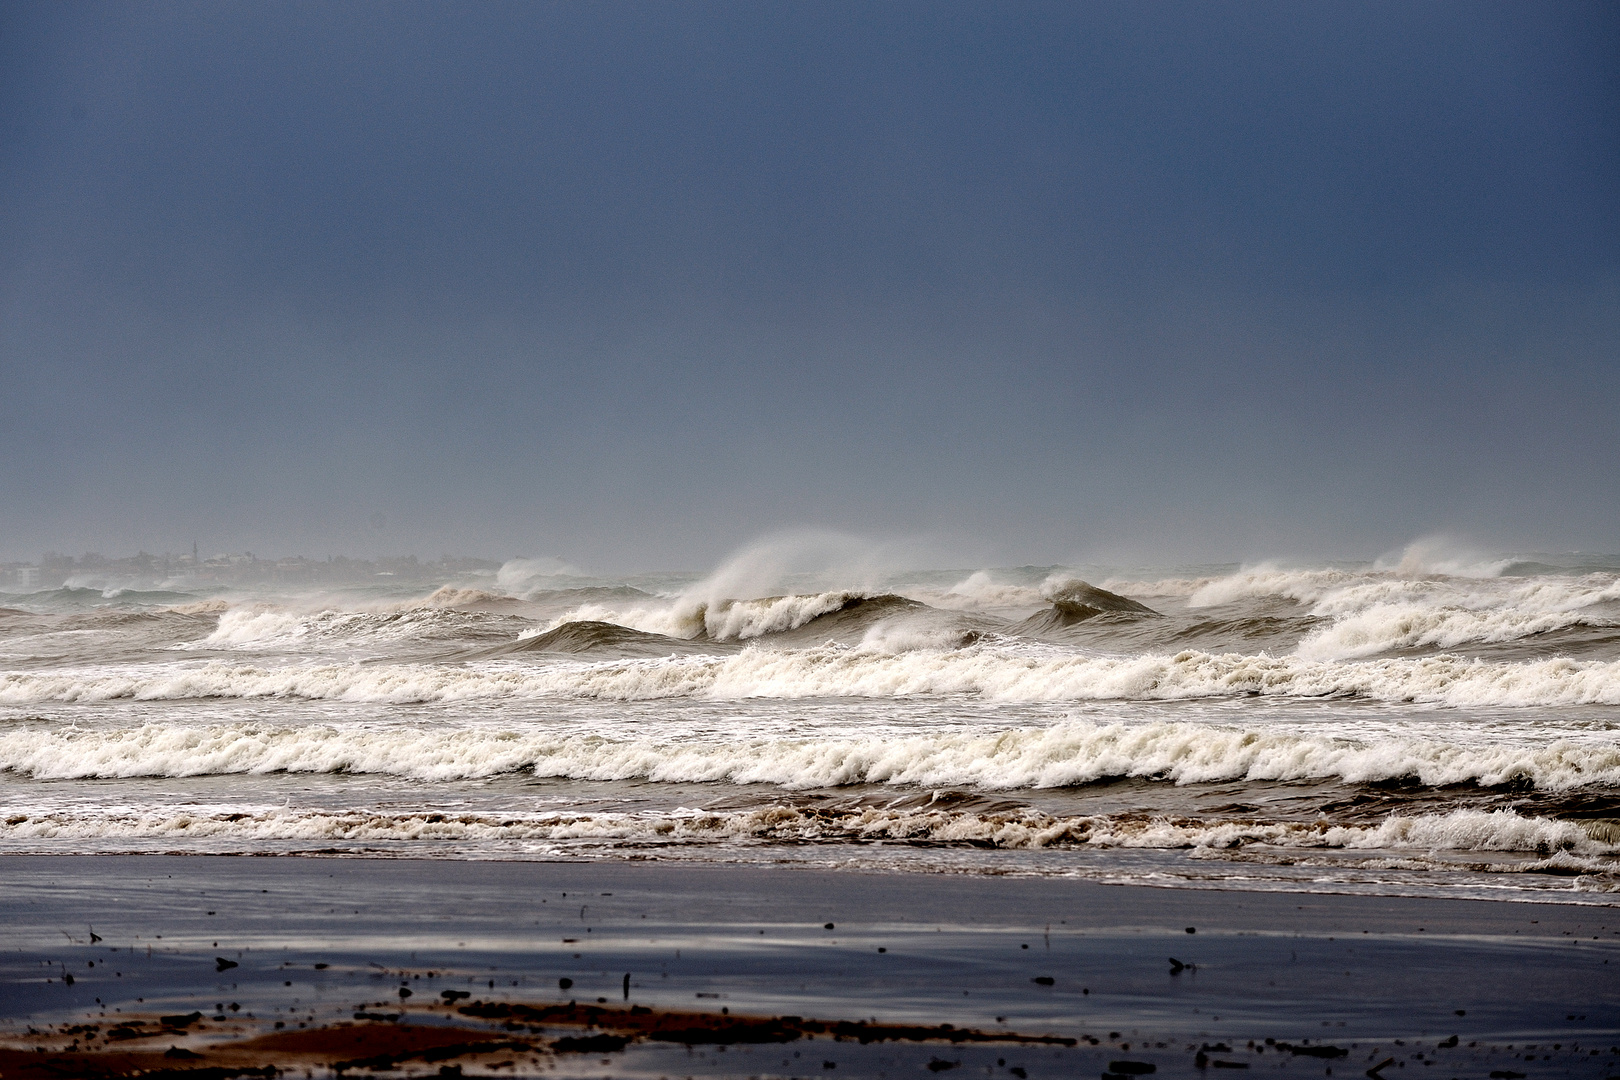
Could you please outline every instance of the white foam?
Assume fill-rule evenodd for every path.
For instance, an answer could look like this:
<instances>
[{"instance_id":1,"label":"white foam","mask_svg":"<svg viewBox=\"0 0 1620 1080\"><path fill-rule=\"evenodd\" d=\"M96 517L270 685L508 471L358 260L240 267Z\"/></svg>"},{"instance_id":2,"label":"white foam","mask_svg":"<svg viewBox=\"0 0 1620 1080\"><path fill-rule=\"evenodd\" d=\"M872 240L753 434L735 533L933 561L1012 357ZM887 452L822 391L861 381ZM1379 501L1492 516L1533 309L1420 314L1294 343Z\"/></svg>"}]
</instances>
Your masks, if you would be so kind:
<instances>
[{"instance_id":1,"label":"white foam","mask_svg":"<svg viewBox=\"0 0 1620 1080\"><path fill-rule=\"evenodd\" d=\"M219 599L208 600L170 606L164 610L178 614L193 615L220 614L230 609L230 602Z\"/></svg>"},{"instance_id":2,"label":"white foam","mask_svg":"<svg viewBox=\"0 0 1620 1080\"><path fill-rule=\"evenodd\" d=\"M953 610L980 610L1006 613L1027 611L1045 606L1075 587L1089 587L1089 583L1072 573L1061 571L1052 573L1038 585L1026 585L1001 581L990 572L978 571L943 592L918 587L897 587L895 592L933 606ZM1151 592L1152 586L1144 583L1125 583L1117 589L1114 583L1103 586L1111 591L1133 592L1139 587Z\"/></svg>"},{"instance_id":3,"label":"white foam","mask_svg":"<svg viewBox=\"0 0 1620 1080\"><path fill-rule=\"evenodd\" d=\"M1495 579L1514 562L1513 558L1484 556L1441 537L1416 540L1397 555L1360 568L1292 566L1266 560L1227 575L1138 581L1111 579L1103 584L1106 589L1134 596L1187 597L1191 607L1217 606L1253 598L1284 598L1311 605L1335 590L1371 583L1396 592L1407 590L1422 591L1427 584L1448 579Z\"/></svg>"},{"instance_id":4,"label":"white foam","mask_svg":"<svg viewBox=\"0 0 1620 1080\"><path fill-rule=\"evenodd\" d=\"M868 628L856 648L861 652L893 655L905 652L922 650L933 651L949 650L961 645L965 632L961 626L943 624L930 619L902 616L882 620Z\"/></svg>"},{"instance_id":5,"label":"white foam","mask_svg":"<svg viewBox=\"0 0 1620 1080\"><path fill-rule=\"evenodd\" d=\"M254 646L289 643L294 639L305 635L309 628L305 617L284 610L255 606L244 606L227 610L221 613L218 627L199 644L208 648Z\"/></svg>"},{"instance_id":6,"label":"white foam","mask_svg":"<svg viewBox=\"0 0 1620 1080\"><path fill-rule=\"evenodd\" d=\"M1322 830L1322 846L1386 850L1412 849L1427 850L1529 852L1573 852L1583 854L1609 854L1620 851L1614 844L1603 842L1582 829L1576 822L1521 815L1511 810L1458 810L1445 815L1392 815L1375 827L1336 826Z\"/></svg>"},{"instance_id":7,"label":"white foam","mask_svg":"<svg viewBox=\"0 0 1620 1080\"><path fill-rule=\"evenodd\" d=\"M241 665L219 662L0 673L0 703L209 698L284 698L388 703L577 697L619 700L700 697L713 699L970 695L1005 701L1177 700L1255 695L1298 698L1353 696L1375 700L1458 706L1620 705L1620 661L1578 661L1562 658L1506 663L1447 656L1342 661L1185 651L1170 655L1097 656L997 642L948 651L908 651L892 654L831 644L793 651L751 648L730 656L685 656L600 663L372 664Z\"/></svg>"},{"instance_id":8,"label":"white foam","mask_svg":"<svg viewBox=\"0 0 1620 1080\"><path fill-rule=\"evenodd\" d=\"M413 606L450 608L459 607L473 607L492 604L509 604L515 601L515 597L476 588L445 584Z\"/></svg>"},{"instance_id":9,"label":"white foam","mask_svg":"<svg viewBox=\"0 0 1620 1080\"><path fill-rule=\"evenodd\" d=\"M1258 599L1281 599L1296 602L1324 623L1302 638L1296 650L1301 657L1317 660L1348 659L1413 648L1453 649L1471 645L1509 642L1579 626L1620 627L1620 575L1608 571L1577 576L1507 578L1419 573L1410 559L1393 568L1355 571L1332 568L1298 569L1261 565L1216 579L1170 579L1158 582L1109 582L1108 587L1140 596L1185 596L1189 608L1220 606Z\"/></svg>"},{"instance_id":10,"label":"white foam","mask_svg":"<svg viewBox=\"0 0 1620 1080\"><path fill-rule=\"evenodd\" d=\"M1322 660L1370 656L1396 649L1426 647L1454 649L1473 644L1509 642L1583 625L1616 625L1607 619L1594 619L1579 609L1556 611L1538 611L1525 608L1481 611L1454 607L1439 608L1411 603L1382 604L1333 620L1329 625L1310 631L1295 649L1301 657Z\"/></svg>"},{"instance_id":11,"label":"white foam","mask_svg":"<svg viewBox=\"0 0 1620 1080\"><path fill-rule=\"evenodd\" d=\"M744 640L796 628L818 616L836 610L850 599L878 595L887 590L882 586L904 562L908 545L884 544L828 531L801 531L765 537L734 552L709 575L663 601L620 607L590 603L562 616L549 629L570 621L604 621L662 635L690 639L706 635L715 640Z\"/></svg>"},{"instance_id":12,"label":"white foam","mask_svg":"<svg viewBox=\"0 0 1620 1080\"><path fill-rule=\"evenodd\" d=\"M1392 816L1379 824L1325 826L1316 822L1212 820L1136 815L1053 816L1030 808L998 812L876 807L837 809L774 805L741 811L686 810L673 813L503 813L215 807L200 806L72 812L57 810L12 813L0 820L0 844L33 840L150 839L167 841L224 839L234 843L431 841L473 843L587 841L768 841L800 844L884 840L1009 849L1084 848L1193 849L1227 852L1256 845L1278 848L1404 853L1491 852L1603 858L1620 850L1590 837L1574 823L1499 811L1459 811L1444 815ZM1602 869L1588 860L1579 869Z\"/></svg>"},{"instance_id":13,"label":"white foam","mask_svg":"<svg viewBox=\"0 0 1620 1080\"><path fill-rule=\"evenodd\" d=\"M1527 783L1545 791L1620 785L1620 742L1555 741L1539 746L1506 743L1473 745L1409 738L1356 741L1192 723L1096 724L1068 720L1045 728L1017 728L985 733L797 739L728 739L708 733L690 740L613 739L522 730L243 724L196 726L157 724L112 731L23 726L0 732L0 769L39 779L311 772L375 773L429 780L475 779L519 771L570 779L761 784L797 789L873 784L1006 790L1065 787L1120 777L1154 778L1178 784L1325 779L1362 783L1412 779L1426 785Z\"/></svg>"},{"instance_id":14,"label":"white foam","mask_svg":"<svg viewBox=\"0 0 1620 1080\"><path fill-rule=\"evenodd\" d=\"M740 601L696 599L687 595L668 601L620 608L601 604L585 604L556 618L546 631L570 622L591 621L613 623L645 632L686 639L705 637L719 641L742 641L799 628L819 616L835 611L864 593L842 591L804 595L790 595ZM534 630L523 636L532 636L544 631Z\"/></svg>"},{"instance_id":15,"label":"white foam","mask_svg":"<svg viewBox=\"0 0 1620 1080\"><path fill-rule=\"evenodd\" d=\"M1224 605L1247 599L1277 597L1304 603L1313 603L1329 590L1346 586L1366 579L1368 575L1336 569L1302 569L1284 568L1269 564L1261 564L1221 578L1201 579L1188 596L1188 606L1194 608Z\"/></svg>"},{"instance_id":16,"label":"white foam","mask_svg":"<svg viewBox=\"0 0 1620 1080\"><path fill-rule=\"evenodd\" d=\"M244 605L221 612L217 628L200 641L185 643L175 648L188 649L255 651L302 649L332 645L376 646L450 639L487 630L489 615L437 606L405 607L379 611L329 610L303 612L265 605Z\"/></svg>"}]
</instances>

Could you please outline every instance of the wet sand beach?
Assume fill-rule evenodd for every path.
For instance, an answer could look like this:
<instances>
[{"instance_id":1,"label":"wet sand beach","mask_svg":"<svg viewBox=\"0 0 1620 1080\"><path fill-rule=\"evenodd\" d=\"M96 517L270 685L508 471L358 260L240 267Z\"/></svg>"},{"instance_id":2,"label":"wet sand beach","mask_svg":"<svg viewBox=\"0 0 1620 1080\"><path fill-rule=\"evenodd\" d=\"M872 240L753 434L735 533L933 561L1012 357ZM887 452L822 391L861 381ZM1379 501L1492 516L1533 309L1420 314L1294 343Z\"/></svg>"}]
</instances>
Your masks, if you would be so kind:
<instances>
[{"instance_id":1,"label":"wet sand beach","mask_svg":"<svg viewBox=\"0 0 1620 1080\"><path fill-rule=\"evenodd\" d=\"M963 1069L981 1075L1106 1074L1119 1061L1180 1073L1243 1067L1312 1076L1434 1068L1433 1076L1593 1076L1620 1075L1620 910L1612 906L1116 886L1053 878L880 873L745 866L183 856L16 857L0 861L0 996L4 1075L131 1075L156 1069L223 1076L268 1066L300 1076L383 1069L391 1075L829 1075L898 1076Z\"/></svg>"}]
</instances>

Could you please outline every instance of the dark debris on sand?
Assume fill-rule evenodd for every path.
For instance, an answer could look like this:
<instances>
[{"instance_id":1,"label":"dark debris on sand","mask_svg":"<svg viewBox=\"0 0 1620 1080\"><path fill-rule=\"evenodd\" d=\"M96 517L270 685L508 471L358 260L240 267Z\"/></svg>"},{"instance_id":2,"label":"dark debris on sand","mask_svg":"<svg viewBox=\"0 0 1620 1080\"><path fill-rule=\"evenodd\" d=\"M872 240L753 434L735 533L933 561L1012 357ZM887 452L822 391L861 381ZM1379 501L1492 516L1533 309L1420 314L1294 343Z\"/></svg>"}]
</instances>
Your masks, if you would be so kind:
<instances>
[{"instance_id":1,"label":"dark debris on sand","mask_svg":"<svg viewBox=\"0 0 1620 1080\"><path fill-rule=\"evenodd\" d=\"M763 1017L580 1005L573 1003L545 1006L474 1002L457 1010L464 1015L536 1028L554 1025L598 1027L624 1033L634 1038L691 1045L706 1044L785 1043L813 1034L868 1043L886 1041L973 1043L1016 1043L1073 1047L1078 1040L1066 1037L1021 1035L1007 1032L984 1032L943 1024L938 1026L891 1024L862 1021L835 1021L809 1020L796 1016Z\"/></svg>"},{"instance_id":2,"label":"dark debris on sand","mask_svg":"<svg viewBox=\"0 0 1620 1080\"><path fill-rule=\"evenodd\" d=\"M312 1074L359 1075L436 1070L439 1076L509 1075L515 1058L546 1068L639 1047L686 1047L687 1051L816 1040L859 1044L912 1043L929 1058L916 1065L937 1074L970 1065L968 1046L997 1044L1029 1050L1101 1049L1101 1039L923 1025L655 1009L635 1004L464 1002L459 992L389 1013L355 1012L355 1018L300 1030L266 1030L223 1015L207 1018L198 1013L128 1017L112 1024L65 1024L0 1042L0 1076L8 1080L59 1080L64 1077L214 1080ZM1342 1046L1313 1040L1186 1044L1184 1048L1109 1031L1103 1075L1106 1080L1149 1080L1156 1074L1210 1076L1210 1071L1274 1068L1291 1059L1326 1074L1394 1080L1398 1068L1447 1062L1477 1077L1487 1072L1495 1080L1525 1080L1557 1060L1567 1075L1611 1077L1620 1048L1559 1042L1548 1045L1466 1045L1455 1035L1419 1043L1396 1040ZM996 1061L1014 1079L1027 1076L1023 1063ZM840 1068L830 1057L820 1069Z\"/></svg>"},{"instance_id":3,"label":"dark debris on sand","mask_svg":"<svg viewBox=\"0 0 1620 1080\"><path fill-rule=\"evenodd\" d=\"M103 1046L57 1050L0 1046L0 1077L42 1080L67 1077L222 1080L238 1077L267 1077L319 1067L339 1074L386 1072L414 1063L427 1065L461 1059L473 1067L483 1056L599 1054L621 1051L637 1042L668 1043L691 1047L781 1043L817 1037L859 1042L980 1043L1073 1047L1079 1040L1056 1036L977 1031L944 1024L934 1026L703 1013L573 1003L537 1006L475 1001L455 1009L455 997L431 1008L439 1018L455 1014L496 1027L410 1023L410 1014L356 1012L355 1021L213 1041L205 1045L129 1046L128 1042L189 1034L202 1018L202 1013L165 1016L157 1024L132 1018L109 1030ZM462 1076L462 1064L441 1066L441 1076Z\"/></svg>"}]
</instances>

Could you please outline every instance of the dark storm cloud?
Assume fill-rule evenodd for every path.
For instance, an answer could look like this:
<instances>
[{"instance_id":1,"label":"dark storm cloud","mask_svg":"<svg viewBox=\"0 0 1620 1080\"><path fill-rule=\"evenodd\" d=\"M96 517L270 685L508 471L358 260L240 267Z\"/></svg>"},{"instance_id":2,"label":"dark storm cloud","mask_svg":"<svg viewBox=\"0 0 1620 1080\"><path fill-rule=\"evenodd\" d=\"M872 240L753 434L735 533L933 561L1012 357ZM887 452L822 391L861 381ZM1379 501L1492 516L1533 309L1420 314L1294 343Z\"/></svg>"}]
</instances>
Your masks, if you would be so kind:
<instances>
[{"instance_id":1,"label":"dark storm cloud","mask_svg":"<svg viewBox=\"0 0 1620 1080\"><path fill-rule=\"evenodd\" d=\"M11 5L0 17L0 346L9 402L1 483L6 548L183 546L199 532L215 545L315 552L372 547L557 552L577 562L700 562L759 530L795 525L956 535L1017 560L1139 548L1157 555L1372 551L1437 528L1512 544L1617 546L1620 151L1620 20L1603 4L1137 5Z\"/></svg>"}]
</instances>

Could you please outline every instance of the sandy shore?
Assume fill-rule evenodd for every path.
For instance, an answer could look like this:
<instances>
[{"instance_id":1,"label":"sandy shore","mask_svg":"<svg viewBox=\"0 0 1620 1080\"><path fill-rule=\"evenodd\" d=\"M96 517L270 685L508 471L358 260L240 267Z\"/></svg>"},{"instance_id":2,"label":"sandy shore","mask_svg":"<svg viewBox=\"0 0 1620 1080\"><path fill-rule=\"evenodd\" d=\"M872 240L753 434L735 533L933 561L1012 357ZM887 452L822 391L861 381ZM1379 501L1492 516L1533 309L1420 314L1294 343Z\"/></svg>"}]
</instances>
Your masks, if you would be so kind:
<instances>
[{"instance_id":1,"label":"sandy shore","mask_svg":"<svg viewBox=\"0 0 1620 1080\"><path fill-rule=\"evenodd\" d=\"M810 1075L917 1076L958 1069L1027 1077L1110 1071L1115 1060L1184 1072L1244 1066L1314 1076L1426 1068L1435 1076L1620 1076L1620 907L1122 887L1078 881L631 863L509 863L348 859L118 856L0 858L1 1075L125 1075L157 1069L223 1076L268 1066L314 1076L384 1066L393 1075ZM695 1029L732 1035L670 1038Z\"/></svg>"}]
</instances>

